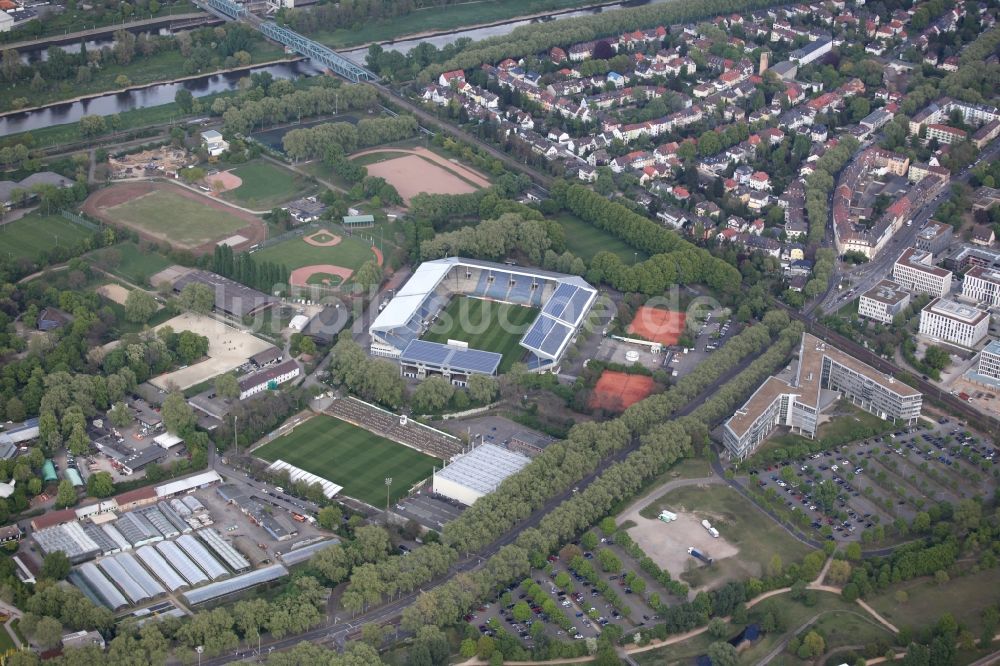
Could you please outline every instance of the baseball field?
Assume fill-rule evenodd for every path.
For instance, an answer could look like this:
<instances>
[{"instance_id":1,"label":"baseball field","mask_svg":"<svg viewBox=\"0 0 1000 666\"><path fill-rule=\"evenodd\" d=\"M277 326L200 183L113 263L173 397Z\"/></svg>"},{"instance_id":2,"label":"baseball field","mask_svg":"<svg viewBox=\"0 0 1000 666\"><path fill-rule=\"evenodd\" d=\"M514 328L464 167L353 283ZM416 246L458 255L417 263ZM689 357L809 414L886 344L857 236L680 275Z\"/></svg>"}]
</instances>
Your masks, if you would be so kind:
<instances>
[{"instance_id":1,"label":"baseball field","mask_svg":"<svg viewBox=\"0 0 1000 666\"><path fill-rule=\"evenodd\" d=\"M524 354L524 349L517 343L537 315L539 309L506 303L466 297L455 297L422 339L432 342L445 343L450 339L466 342L473 349L503 354L499 373L507 372Z\"/></svg>"},{"instance_id":2,"label":"baseball field","mask_svg":"<svg viewBox=\"0 0 1000 666\"><path fill-rule=\"evenodd\" d=\"M280 459L343 486L345 494L377 507L384 506L386 499L385 479L392 478L390 497L392 502L404 496L413 485L431 476L433 467L442 465L439 460L330 416L319 415L296 427L291 433L280 437L256 450L254 455L269 462Z\"/></svg>"}]
</instances>

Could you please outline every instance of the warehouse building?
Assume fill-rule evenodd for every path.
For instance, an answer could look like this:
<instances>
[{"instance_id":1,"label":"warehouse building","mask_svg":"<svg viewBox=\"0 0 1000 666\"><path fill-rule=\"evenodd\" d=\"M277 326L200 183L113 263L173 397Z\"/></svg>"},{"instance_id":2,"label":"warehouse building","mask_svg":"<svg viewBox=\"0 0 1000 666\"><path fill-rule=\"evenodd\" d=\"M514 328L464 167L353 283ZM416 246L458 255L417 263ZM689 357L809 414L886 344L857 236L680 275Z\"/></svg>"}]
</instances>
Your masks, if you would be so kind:
<instances>
[{"instance_id":1,"label":"warehouse building","mask_svg":"<svg viewBox=\"0 0 1000 666\"><path fill-rule=\"evenodd\" d=\"M485 444L475 448L468 453L457 457L440 471L435 472L433 480L433 489L435 493L470 506L479 498L493 491L504 480L519 471L531 461L528 457L492 444Z\"/></svg>"},{"instance_id":2,"label":"warehouse building","mask_svg":"<svg viewBox=\"0 0 1000 666\"><path fill-rule=\"evenodd\" d=\"M923 396L918 391L883 374L814 336L803 333L794 378L790 381L771 376L724 425L724 443L733 459L742 460L751 455L776 427L784 426L805 437L814 438L823 410L842 398L882 419L910 424L919 419Z\"/></svg>"}]
</instances>

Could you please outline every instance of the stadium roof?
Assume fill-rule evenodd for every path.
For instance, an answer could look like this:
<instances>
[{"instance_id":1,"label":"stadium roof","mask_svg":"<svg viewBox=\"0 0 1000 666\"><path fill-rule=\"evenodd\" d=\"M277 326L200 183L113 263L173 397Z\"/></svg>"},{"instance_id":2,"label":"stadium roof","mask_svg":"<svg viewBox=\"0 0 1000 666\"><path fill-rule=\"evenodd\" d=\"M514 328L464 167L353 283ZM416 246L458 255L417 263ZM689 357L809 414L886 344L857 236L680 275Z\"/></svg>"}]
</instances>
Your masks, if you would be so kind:
<instances>
[{"instance_id":1,"label":"stadium roof","mask_svg":"<svg viewBox=\"0 0 1000 666\"><path fill-rule=\"evenodd\" d=\"M284 461L279 459L274 461L268 468L268 470L274 472L286 469L292 482L301 481L309 485L319 483L322 488L324 495L330 500L343 490L343 487L327 479L318 476Z\"/></svg>"},{"instance_id":2,"label":"stadium roof","mask_svg":"<svg viewBox=\"0 0 1000 666\"><path fill-rule=\"evenodd\" d=\"M457 257L450 257L422 263L371 324L369 331L388 333L407 326L452 269L459 266L500 271L516 276L538 278L557 283L555 291L543 305L542 312L519 343L541 357L556 359L563 353L575 329L579 327L596 297L597 290L580 277L548 271ZM530 331L538 326L534 335Z\"/></svg>"},{"instance_id":3,"label":"stadium roof","mask_svg":"<svg viewBox=\"0 0 1000 666\"><path fill-rule=\"evenodd\" d=\"M429 365L438 368L447 369L492 375L496 373L503 358L502 354L491 352L419 340L412 340L403 351L400 357L400 362L422 365Z\"/></svg>"},{"instance_id":4,"label":"stadium roof","mask_svg":"<svg viewBox=\"0 0 1000 666\"><path fill-rule=\"evenodd\" d=\"M483 494L491 492L506 478L516 473L531 461L528 457L491 444L484 444L461 456L435 474L435 478L443 478Z\"/></svg>"}]
</instances>

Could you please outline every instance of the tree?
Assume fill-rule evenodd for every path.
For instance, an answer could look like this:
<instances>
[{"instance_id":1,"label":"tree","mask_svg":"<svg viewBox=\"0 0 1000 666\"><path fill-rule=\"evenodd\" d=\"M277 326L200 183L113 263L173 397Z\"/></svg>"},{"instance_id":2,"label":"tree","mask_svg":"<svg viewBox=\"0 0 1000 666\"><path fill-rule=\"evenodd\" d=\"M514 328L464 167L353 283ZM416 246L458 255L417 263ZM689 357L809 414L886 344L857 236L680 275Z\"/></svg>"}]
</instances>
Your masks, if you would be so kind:
<instances>
[{"instance_id":1,"label":"tree","mask_svg":"<svg viewBox=\"0 0 1000 666\"><path fill-rule=\"evenodd\" d=\"M729 631L728 623L724 619L717 617L711 620L708 625L707 632L714 638L721 639L725 637Z\"/></svg>"},{"instance_id":2,"label":"tree","mask_svg":"<svg viewBox=\"0 0 1000 666\"><path fill-rule=\"evenodd\" d=\"M811 631L803 638L799 653L801 657L804 651L806 657L817 657L823 654L825 650L825 642L822 636L815 631Z\"/></svg>"},{"instance_id":3,"label":"tree","mask_svg":"<svg viewBox=\"0 0 1000 666\"><path fill-rule=\"evenodd\" d=\"M41 569L41 576L53 580L63 580L68 576L71 567L69 559L63 551L56 550L44 556Z\"/></svg>"},{"instance_id":4,"label":"tree","mask_svg":"<svg viewBox=\"0 0 1000 666\"><path fill-rule=\"evenodd\" d=\"M470 377L468 387L470 397L476 402L482 404L487 404L495 400L499 392L499 383L496 378L487 375L475 374Z\"/></svg>"},{"instance_id":5,"label":"tree","mask_svg":"<svg viewBox=\"0 0 1000 666\"><path fill-rule=\"evenodd\" d=\"M215 381L215 390L217 395L223 398L230 399L234 399L240 396L241 390L237 378L232 373L225 373L217 377Z\"/></svg>"},{"instance_id":6,"label":"tree","mask_svg":"<svg viewBox=\"0 0 1000 666\"><path fill-rule=\"evenodd\" d=\"M132 422L133 418L127 406L124 402L120 401L114 404L108 412L108 418L113 425L118 428L123 428L127 426Z\"/></svg>"},{"instance_id":7,"label":"tree","mask_svg":"<svg viewBox=\"0 0 1000 666\"><path fill-rule=\"evenodd\" d=\"M359 285L363 290L368 291L378 287L381 282L383 275L382 267L374 260L370 260L362 265L354 275L355 283Z\"/></svg>"},{"instance_id":8,"label":"tree","mask_svg":"<svg viewBox=\"0 0 1000 666\"><path fill-rule=\"evenodd\" d=\"M943 569L940 569L934 572L934 582L939 585L942 586L949 582L950 578L947 572Z\"/></svg>"},{"instance_id":9,"label":"tree","mask_svg":"<svg viewBox=\"0 0 1000 666\"><path fill-rule=\"evenodd\" d=\"M327 506L320 509L317 515L317 521L320 527L329 530L335 530L340 527L342 520L342 513L338 506Z\"/></svg>"},{"instance_id":10,"label":"tree","mask_svg":"<svg viewBox=\"0 0 1000 666\"><path fill-rule=\"evenodd\" d=\"M770 577L776 577L782 575L783 567L781 556L777 554L772 556L767 568L767 575Z\"/></svg>"},{"instance_id":11,"label":"tree","mask_svg":"<svg viewBox=\"0 0 1000 666\"><path fill-rule=\"evenodd\" d=\"M845 557L850 561L860 561L862 553L860 544L857 542L851 542L845 549Z\"/></svg>"},{"instance_id":12,"label":"tree","mask_svg":"<svg viewBox=\"0 0 1000 666\"><path fill-rule=\"evenodd\" d=\"M847 581L850 577L851 572L851 568L850 564L842 560L833 560L830 564L827 576L830 582L835 585L841 585Z\"/></svg>"},{"instance_id":13,"label":"tree","mask_svg":"<svg viewBox=\"0 0 1000 666\"><path fill-rule=\"evenodd\" d=\"M60 508L64 508L75 505L77 501L77 493L71 481L64 479L58 483L56 502L56 506Z\"/></svg>"},{"instance_id":14,"label":"tree","mask_svg":"<svg viewBox=\"0 0 1000 666\"><path fill-rule=\"evenodd\" d=\"M931 345L926 350L924 356L924 363L936 370L942 370L947 367L950 362L950 354L942 347Z\"/></svg>"},{"instance_id":15,"label":"tree","mask_svg":"<svg viewBox=\"0 0 1000 666\"><path fill-rule=\"evenodd\" d=\"M206 285L192 282L184 286L178 296L178 303L181 309L193 312L204 314L209 312L213 309L215 302L215 296L210 287Z\"/></svg>"},{"instance_id":16,"label":"tree","mask_svg":"<svg viewBox=\"0 0 1000 666\"><path fill-rule=\"evenodd\" d=\"M513 607L513 616L516 621L521 622L531 619L532 615L530 606L525 601L520 601Z\"/></svg>"},{"instance_id":17,"label":"tree","mask_svg":"<svg viewBox=\"0 0 1000 666\"><path fill-rule=\"evenodd\" d=\"M423 381L416 389L413 394L412 400L415 410L422 413L429 413L438 412L446 406L454 394L454 387L448 379L440 376L433 376Z\"/></svg>"},{"instance_id":18,"label":"tree","mask_svg":"<svg viewBox=\"0 0 1000 666\"><path fill-rule=\"evenodd\" d=\"M87 481L87 491L89 496L100 498L104 498L109 497L114 494L114 484L113 479L110 473L104 471L100 471L91 475Z\"/></svg>"},{"instance_id":19,"label":"tree","mask_svg":"<svg viewBox=\"0 0 1000 666\"><path fill-rule=\"evenodd\" d=\"M162 419L165 429L169 432L181 435L189 433L196 423L196 418L192 409L187 403L182 393L178 392L171 392L163 403L161 411Z\"/></svg>"},{"instance_id":20,"label":"tree","mask_svg":"<svg viewBox=\"0 0 1000 666\"><path fill-rule=\"evenodd\" d=\"M156 311L158 306L154 298L147 291L140 289L135 289L129 292L124 305L125 311L125 316L128 321L135 323L145 323Z\"/></svg>"},{"instance_id":21,"label":"tree","mask_svg":"<svg viewBox=\"0 0 1000 666\"><path fill-rule=\"evenodd\" d=\"M36 624L32 633L33 640L44 650L50 650L60 645L63 632L61 623L57 619L43 615Z\"/></svg>"},{"instance_id":22,"label":"tree","mask_svg":"<svg viewBox=\"0 0 1000 666\"><path fill-rule=\"evenodd\" d=\"M739 657L735 648L727 642L715 642L708 647L707 654L710 659L713 666L737 666L739 662Z\"/></svg>"},{"instance_id":23,"label":"tree","mask_svg":"<svg viewBox=\"0 0 1000 666\"><path fill-rule=\"evenodd\" d=\"M194 100L192 93L187 89L182 87L176 92L174 101L183 113L191 113Z\"/></svg>"}]
</instances>

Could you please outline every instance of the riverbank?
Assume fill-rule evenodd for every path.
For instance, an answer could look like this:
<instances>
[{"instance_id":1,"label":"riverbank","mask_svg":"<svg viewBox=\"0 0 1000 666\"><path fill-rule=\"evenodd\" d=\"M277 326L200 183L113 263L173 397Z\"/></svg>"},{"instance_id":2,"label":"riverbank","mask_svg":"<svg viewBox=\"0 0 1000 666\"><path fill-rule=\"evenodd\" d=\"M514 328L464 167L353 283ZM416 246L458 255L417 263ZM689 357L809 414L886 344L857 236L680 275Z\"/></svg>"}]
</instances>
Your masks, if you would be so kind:
<instances>
[{"instance_id":1,"label":"riverbank","mask_svg":"<svg viewBox=\"0 0 1000 666\"><path fill-rule=\"evenodd\" d=\"M5 109L0 112L0 118L13 114L38 111L57 104L67 104L101 96L139 90L158 84L194 79L234 70L221 67L177 79L177 73L183 72L186 59L177 49L160 52L145 58L138 58L127 66L109 65L95 71L91 81L81 84L69 80L50 84L49 90L32 90L31 82L23 82L5 90L3 97ZM284 49L260 37L252 45L250 51L252 64L241 68L258 67L283 60ZM17 109L9 108L13 101L19 98L29 99L35 102L34 106ZM118 76L125 76L130 82L124 87L117 82Z\"/></svg>"},{"instance_id":2,"label":"riverbank","mask_svg":"<svg viewBox=\"0 0 1000 666\"><path fill-rule=\"evenodd\" d=\"M155 16L123 24L117 23L93 27L75 32L49 35L7 44L0 44L2 50L13 49L22 53L34 51L53 45L75 44L84 41L89 41L95 38L112 34L116 31L123 29L133 32L156 28L169 25L176 22L185 22L203 19L222 20L207 12L199 11Z\"/></svg>"},{"instance_id":3,"label":"riverbank","mask_svg":"<svg viewBox=\"0 0 1000 666\"><path fill-rule=\"evenodd\" d=\"M475 0L465 3L417 10L406 15L369 23L356 30L343 28L333 31L318 32L307 36L332 48L357 50L378 43L390 47L395 42L442 36L460 30L472 30L494 27L517 21L530 20L582 10L622 4L621 0L604 1L583 0L506 0L500 3L487 0Z\"/></svg>"}]
</instances>

